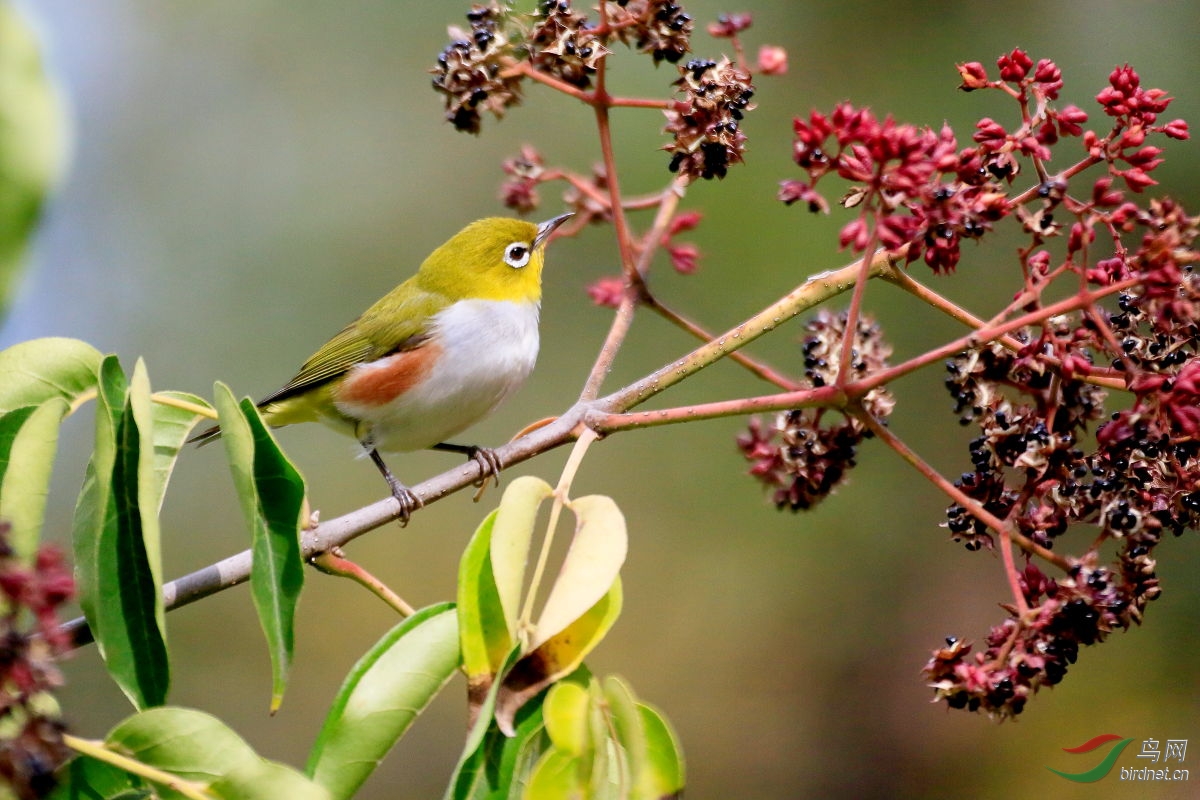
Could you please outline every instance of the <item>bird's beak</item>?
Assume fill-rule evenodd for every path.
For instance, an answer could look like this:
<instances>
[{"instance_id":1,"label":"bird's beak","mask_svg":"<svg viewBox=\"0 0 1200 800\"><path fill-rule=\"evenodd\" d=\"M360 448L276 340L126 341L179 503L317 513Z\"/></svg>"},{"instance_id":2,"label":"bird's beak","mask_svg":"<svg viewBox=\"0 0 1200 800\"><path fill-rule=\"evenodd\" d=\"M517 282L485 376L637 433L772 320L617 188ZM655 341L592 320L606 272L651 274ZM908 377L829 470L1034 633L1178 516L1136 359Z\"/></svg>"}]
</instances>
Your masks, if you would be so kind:
<instances>
[{"instance_id":1,"label":"bird's beak","mask_svg":"<svg viewBox=\"0 0 1200 800\"><path fill-rule=\"evenodd\" d=\"M573 213L567 213L540 223L537 227L537 232L532 245L535 250L544 245L549 235L568 219L573 216Z\"/></svg>"}]
</instances>

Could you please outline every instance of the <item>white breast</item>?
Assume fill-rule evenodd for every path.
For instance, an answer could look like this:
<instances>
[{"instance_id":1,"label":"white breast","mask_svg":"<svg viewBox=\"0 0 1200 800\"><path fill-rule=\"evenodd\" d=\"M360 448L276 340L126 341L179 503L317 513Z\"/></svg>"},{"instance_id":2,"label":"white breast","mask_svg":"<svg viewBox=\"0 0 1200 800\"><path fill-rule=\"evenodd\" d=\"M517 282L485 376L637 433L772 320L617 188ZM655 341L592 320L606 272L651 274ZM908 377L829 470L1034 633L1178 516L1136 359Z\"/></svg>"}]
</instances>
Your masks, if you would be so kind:
<instances>
[{"instance_id":1,"label":"white breast","mask_svg":"<svg viewBox=\"0 0 1200 800\"><path fill-rule=\"evenodd\" d=\"M534 367L539 347L538 304L482 300L462 300L435 315L431 329L431 340L439 345L440 356L421 383L385 406L370 407L347 403L339 406L343 413L368 423L374 445L384 451L408 451L422 449L446 441L491 412L506 397L522 385ZM355 369L372 369L369 364Z\"/></svg>"}]
</instances>

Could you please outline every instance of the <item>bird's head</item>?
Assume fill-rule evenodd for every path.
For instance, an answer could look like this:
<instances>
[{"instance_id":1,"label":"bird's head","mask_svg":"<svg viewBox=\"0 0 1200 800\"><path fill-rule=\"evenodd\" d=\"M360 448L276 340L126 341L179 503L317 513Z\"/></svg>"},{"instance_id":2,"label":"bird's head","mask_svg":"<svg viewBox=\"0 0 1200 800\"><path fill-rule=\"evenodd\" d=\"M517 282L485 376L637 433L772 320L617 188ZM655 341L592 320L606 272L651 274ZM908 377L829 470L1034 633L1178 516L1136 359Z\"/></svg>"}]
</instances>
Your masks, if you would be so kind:
<instances>
[{"instance_id":1,"label":"bird's head","mask_svg":"<svg viewBox=\"0 0 1200 800\"><path fill-rule=\"evenodd\" d=\"M469 224L432 253L420 267L417 279L423 287L457 300L470 299L504 300L519 302L537 302L541 295L541 274L544 261L544 248L549 235L572 214L565 214L538 224L518 219L493 217L478 220Z\"/></svg>"}]
</instances>

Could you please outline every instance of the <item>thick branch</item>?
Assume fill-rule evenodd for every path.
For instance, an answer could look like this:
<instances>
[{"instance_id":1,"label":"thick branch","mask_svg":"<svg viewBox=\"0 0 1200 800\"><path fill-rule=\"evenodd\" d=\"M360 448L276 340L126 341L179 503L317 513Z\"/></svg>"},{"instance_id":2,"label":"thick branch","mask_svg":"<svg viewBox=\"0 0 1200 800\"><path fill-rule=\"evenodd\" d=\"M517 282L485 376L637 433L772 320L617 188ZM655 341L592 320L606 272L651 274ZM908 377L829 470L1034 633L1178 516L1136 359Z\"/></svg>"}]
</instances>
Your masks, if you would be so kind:
<instances>
[{"instance_id":1,"label":"thick branch","mask_svg":"<svg viewBox=\"0 0 1200 800\"><path fill-rule=\"evenodd\" d=\"M302 555L307 561L319 554L344 545L362 535L398 519L399 503L392 496L320 524L301 533ZM252 553L246 550L163 585L163 593L166 610L173 610L247 581L251 573ZM576 428L586 409L581 403L556 420L496 449L496 454L505 468L574 440ZM483 477L479 464L472 460L409 488L427 505L474 484ZM93 642L92 633L83 617L64 623L63 627L77 646Z\"/></svg>"},{"instance_id":2,"label":"thick branch","mask_svg":"<svg viewBox=\"0 0 1200 800\"><path fill-rule=\"evenodd\" d=\"M635 406L749 343L801 313L853 287L861 271L863 260L857 260L838 269L813 275L788 294L745 321L679 359L606 398L613 406L607 410L622 411ZM891 260L903 258L903 254L878 251L871 258L867 275L872 278L881 276L890 269Z\"/></svg>"},{"instance_id":3,"label":"thick branch","mask_svg":"<svg viewBox=\"0 0 1200 800\"><path fill-rule=\"evenodd\" d=\"M574 440L588 425L589 420L603 420L608 415L621 414L712 363L732 353L787 320L853 286L862 264L857 260L842 268L809 277L804 283L772 305L689 354L613 394L597 400L582 399L556 419L495 450L503 467L511 466ZM323 523L301 533L301 548L305 560L351 541L398 518L399 504L390 497ZM163 585L164 601L168 610L180 607L249 580L252 554L247 550ZM471 461L410 487L427 505L475 483L483 477L478 463ZM93 640L87 624L81 617L63 625L76 644L85 644ZM888 259L901 257L880 252L872 258L870 276L879 277L891 268Z\"/></svg>"}]
</instances>

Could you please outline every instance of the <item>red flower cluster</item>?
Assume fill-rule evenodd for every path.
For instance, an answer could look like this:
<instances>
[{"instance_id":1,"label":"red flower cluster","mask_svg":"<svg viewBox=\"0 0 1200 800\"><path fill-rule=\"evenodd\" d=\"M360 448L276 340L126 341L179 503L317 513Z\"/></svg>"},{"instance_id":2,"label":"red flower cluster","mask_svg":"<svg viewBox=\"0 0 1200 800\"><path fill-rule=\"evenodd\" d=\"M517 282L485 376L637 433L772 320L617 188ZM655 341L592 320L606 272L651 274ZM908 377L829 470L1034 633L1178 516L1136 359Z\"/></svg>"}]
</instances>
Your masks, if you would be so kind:
<instances>
[{"instance_id":1,"label":"red flower cluster","mask_svg":"<svg viewBox=\"0 0 1200 800\"><path fill-rule=\"evenodd\" d=\"M625 280L619 276L601 277L587 288L587 293L595 305L602 307L618 308L624 293Z\"/></svg>"},{"instance_id":2,"label":"red flower cluster","mask_svg":"<svg viewBox=\"0 0 1200 800\"><path fill-rule=\"evenodd\" d=\"M678 273L688 275L692 274L698 269L701 250L694 243L678 243L673 240L678 234L692 230L698 225L702 218L701 212L692 211L678 214L673 218L660 243L666 250L671 262L672 266Z\"/></svg>"},{"instance_id":3,"label":"red flower cluster","mask_svg":"<svg viewBox=\"0 0 1200 800\"><path fill-rule=\"evenodd\" d=\"M1090 160L1107 164L1109 175L1095 183L1092 194L1096 207L1115 207L1110 222L1119 226L1134 207L1120 204L1124 197L1111 189L1112 178L1120 178L1131 191L1139 192L1157 182L1150 175L1162 162L1160 148L1145 144L1148 133L1161 133L1174 138L1188 138L1188 126L1182 119L1156 126L1157 117L1171 102L1162 90L1142 88L1137 73L1127 66L1115 69L1109 85L1096 99L1115 121L1117 126L1104 137L1083 127L1089 115L1076 105L1054 106L1063 86L1061 71L1052 60L1034 61L1019 49L998 58L999 80L991 80L982 64L974 62L958 65L962 90L1001 89L1013 97L1021 107L1020 123L1012 130L991 117L979 120L972 138L976 146L956 151L955 134L946 126L939 132L876 118L870 111L843 104L827 115L816 112L794 121L794 160L808 175L807 181L784 180L778 197L787 204L804 201L812 211L828 211L828 204L814 187L829 172L855 184L842 203L860 209L858 218L843 226L840 243L858 252L877 245L894 252L906 247L909 262L921 257L937 272L954 270L959 260L961 240L978 238L1013 210L1008 187L1028 161L1045 180L1036 195L1022 196L1021 203L1036 203L1034 209L1017 209L1024 227L1038 241L1062 232L1053 212L1068 198L1066 180L1050 176L1046 167L1054 147L1064 137L1082 137ZM1086 225L1077 230L1069 249L1078 253L1093 235Z\"/></svg>"},{"instance_id":4,"label":"red flower cluster","mask_svg":"<svg viewBox=\"0 0 1200 800\"><path fill-rule=\"evenodd\" d=\"M39 551L32 566L24 566L16 557L7 543L11 528L7 522L0 522L0 591L4 610L0 617L0 724L5 732L0 745L0 778L21 798L45 797L55 784L53 773L71 754L62 741L63 727L51 691L62 685L62 677L55 663L67 650L70 644L59 625L58 610L74 595L74 582L69 568L57 549L44 548Z\"/></svg>"},{"instance_id":5,"label":"red flower cluster","mask_svg":"<svg viewBox=\"0 0 1200 800\"><path fill-rule=\"evenodd\" d=\"M720 13L716 22L709 24L707 28L709 35L715 38L732 38L742 31L748 29L753 23L752 15L748 13Z\"/></svg>"},{"instance_id":6,"label":"red flower cluster","mask_svg":"<svg viewBox=\"0 0 1200 800\"><path fill-rule=\"evenodd\" d=\"M1127 64L1112 71L1109 80L1110 86L1101 91L1096 97L1097 102L1101 104L1108 116L1120 119L1128 127L1153 125L1159 114L1165 111L1171 100L1164 90L1154 88L1145 89L1140 86L1140 76Z\"/></svg>"},{"instance_id":7,"label":"red flower cluster","mask_svg":"<svg viewBox=\"0 0 1200 800\"><path fill-rule=\"evenodd\" d=\"M948 125L939 131L898 123L890 117L880 120L868 109L858 109L845 102L828 115L813 111L807 120L795 118L793 156L797 164L808 173L809 181L783 181L779 198L787 203L804 200L812 211L828 210L828 203L814 187L829 172L857 185L844 198L843 205L860 208L859 217L843 226L839 244L860 253L873 245L896 251L907 245L909 262L922 256L935 271L953 271L958 262L960 240L977 238L1008 213L1005 190L979 149L957 150L956 139Z\"/></svg>"}]
</instances>

